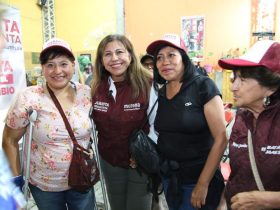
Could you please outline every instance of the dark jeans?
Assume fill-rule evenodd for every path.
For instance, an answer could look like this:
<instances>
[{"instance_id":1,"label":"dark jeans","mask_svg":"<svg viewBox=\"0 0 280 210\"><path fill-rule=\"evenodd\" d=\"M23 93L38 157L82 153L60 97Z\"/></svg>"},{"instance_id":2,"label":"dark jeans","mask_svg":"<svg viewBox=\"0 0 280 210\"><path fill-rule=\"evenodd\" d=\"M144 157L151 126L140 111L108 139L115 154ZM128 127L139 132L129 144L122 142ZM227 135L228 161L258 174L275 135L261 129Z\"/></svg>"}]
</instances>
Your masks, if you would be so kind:
<instances>
[{"instance_id":1,"label":"dark jeans","mask_svg":"<svg viewBox=\"0 0 280 210\"><path fill-rule=\"evenodd\" d=\"M187 185L182 185L181 187L183 196L181 205L180 206L178 209L175 209L170 206L169 205L169 210L194 210L196 209L192 207L191 202L191 196L193 189L195 186L195 184L189 184ZM167 191L169 183L169 179L165 179L164 177L163 181L164 191L165 195L167 195Z\"/></svg>"},{"instance_id":2,"label":"dark jeans","mask_svg":"<svg viewBox=\"0 0 280 210\"><path fill-rule=\"evenodd\" d=\"M221 173L220 170L217 170L209 185L208 189L208 193L206 199L206 205L202 206L201 210L215 210L217 207L220 201L221 195L224 189L224 181ZM182 198L181 203L178 208L172 208L170 204L168 201L171 202L170 201L168 197L168 187L170 183L170 179L166 177L163 177L163 181L164 191L167 199L168 207L169 205L169 210L194 210L194 209L191 204L191 196L193 189L195 186L195 184L183 184L178 186L181 193Z\"/></svg>"},{"instance_id":3,"label":"dark jeans","mask_svg":"<svg viewBox=\"0 0 280 210\"><path fill-rule=\"evenodd\" d=\"M95 210L95 198L94 191L93 189L86 193L81 193L71 189L69 190L59 192L55 192L43 191L40 189L30 184L29 185L30 190L38 208L38 209L43 210Z\"/></svg>"}]
</instances>

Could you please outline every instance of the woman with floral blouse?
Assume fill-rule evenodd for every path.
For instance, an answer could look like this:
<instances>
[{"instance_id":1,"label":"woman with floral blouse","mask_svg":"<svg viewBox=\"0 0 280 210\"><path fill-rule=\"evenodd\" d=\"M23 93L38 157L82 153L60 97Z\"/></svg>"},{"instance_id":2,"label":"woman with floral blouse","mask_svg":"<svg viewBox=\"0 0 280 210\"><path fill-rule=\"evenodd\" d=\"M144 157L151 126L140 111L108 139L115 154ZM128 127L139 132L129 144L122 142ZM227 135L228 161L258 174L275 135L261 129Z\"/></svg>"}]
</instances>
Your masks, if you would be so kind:
<instances>
[{"instance_id":1,"label":"woman with floral blouse","mask_svg":"<svg viewBox=\"0 0 280 210\"><path fill-rule=\"evenodd\" d=\"M74 65L75 58L68 43L58 38L54 38L45 43L40 54L40 59L42 70L46 83L42 85L28 87L18 94L17 98L10 108L6 120L3 136L3 147L11 166L14 177L20 175L20 166L18 142L26 132L26 139L29 139L29 121L27 111L31 108L37 112L37 117L33 131L30 161L30 176L29 187L37 205L40 210L85 210L94 209L94 192L91 190L85 193L81 193L74 190L68 185L68 178L69 168L72 156L73 144L66 129L62 118L58 110L52 100L47 89L46 84L54 92L62 107L74 132L76 138L79 144L86 148L89 143L91 131L91 125L89 117L89 112L91 105L90 87L71 82L74 71Z\"/></svg>"}]
</instances>

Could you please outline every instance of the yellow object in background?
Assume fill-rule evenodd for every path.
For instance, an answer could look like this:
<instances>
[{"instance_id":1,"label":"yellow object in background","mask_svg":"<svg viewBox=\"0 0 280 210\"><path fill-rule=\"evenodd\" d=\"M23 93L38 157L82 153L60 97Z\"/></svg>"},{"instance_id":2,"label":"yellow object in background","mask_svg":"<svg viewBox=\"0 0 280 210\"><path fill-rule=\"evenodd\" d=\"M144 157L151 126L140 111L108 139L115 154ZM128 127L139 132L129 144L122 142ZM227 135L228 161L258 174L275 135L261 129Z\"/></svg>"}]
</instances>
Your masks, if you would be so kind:
<instances>
[{"instance_id":1,"label":"yellow object in background","mask_svg":"<svg viewBox=\"0 0 280 210\"><path fill-rule=\"evenodd\" d=\"M79 74L79 81L81 84L85 84L85 81L83 73L79 70L78 72Z\"/></svg>"},{"instance_id":2,"label":"yellow object in background","mask_svg":"<svg viewBox=\"0 0 280 210\"><path fill-rule=\"evenodd\" d=\"M232 71L230 70L223 70L223 86L222 91L223 99L224 103L232 103L232 104L234 103L233 98L233 94L231 90L230 91L231 85L231 79Z\"/></svg>"},{"instance_id":3,"label":"yellow object in background","mask_svg":"<svg viewBox=\"0 0 280 210\"><path fill-rule=\"evenodd\" d=\"M222 73L222 80L218 82L222 82L222 87L221 89L223 102L226 103L230 103L234 105L233 96L233 94L230 89L231 87L231 77L232 71L230 70L223 70ZM216 71L212 71L212 72L208 74L209 77L217 83L216 78Z\"/></svg>"}]
</instances>

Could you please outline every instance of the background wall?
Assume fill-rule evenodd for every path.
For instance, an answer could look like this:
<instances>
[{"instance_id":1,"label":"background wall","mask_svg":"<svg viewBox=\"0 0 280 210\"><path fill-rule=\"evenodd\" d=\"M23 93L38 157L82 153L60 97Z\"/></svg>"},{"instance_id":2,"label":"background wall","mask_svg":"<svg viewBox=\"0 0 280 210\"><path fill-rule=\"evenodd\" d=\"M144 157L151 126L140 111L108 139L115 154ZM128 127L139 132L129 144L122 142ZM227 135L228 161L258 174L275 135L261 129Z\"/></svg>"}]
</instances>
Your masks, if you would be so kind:
<instances>
[{"instance_id":1,"label":"background wall","mask_svg":"<svg viewBox=\"0 0 280 210\"><path fill-rule=\"evenodd\" d=\"M164 33L176 33L181 35L181 18L185 16L205 16L204 31L204 58L201 64L210 64L216 70L209 75L216 83L223 95L223 101L233 103L233 98L232 93L229 88L231 86L230 81L231 71L224 71L216 64L220 58L230 54L237 56L242 54L251 46L251 17L252 15L251 0L172 0L173 1L165 0L144 0L140 1L136 0L125 0L125 22L126 34L131 40L138 54L144 54L147 46L153 41L159 39ZM280 17L280 0L276 0L276 33L275 40L280 41L280 29L278 21Z\"/></svg>"},{"instance_id":2,"label":"background wall","mask_svg":"<svg viewBox=\"0 0 280 210\"><path fill-rule=\"evenodd\" d=\"M71 43L72 48L76 52L88 50L95 50L101 39L106 35L110 33L114 33L116 30L116 5L115 0L85 0L79 1L59 0L55 0L56 31L58 37L62 37Z\"/></svg>"},{"instance_id":3,"label":"background wall","mask_svg":"<svg viewBox=\"0 0 280 210\"><path fill-rule=\"evenodd\" d=\"M181 34L181 17L186 16L205 16L204 41L204 59L201 65L208 64L213 65L215 70L221 70L217 65L218 59L230 53L237 53L242 54L244 50L249 48L251 37L251 0L175 0L171 1L167 0L101 0L85 0L79 1L59 0L55 0L55 16L56 36L63 38L70 43L76 56L83 54L90 54L93 61L97 45L104 36L111 33L120 33L124 32L131 40L139 56L144 53L148 44L159 38L165 33L174 33ZM35 71L40 65L34 61L41 49L43 43L42 24L42 12L41 7L37 5L37 0L0 0L0 2L16 7L20 10L23 35L22 39L25 53L25 66L27 70ZM228 88L230 71L222 75L216 77L215 73L210 75L220 87L226 101L231 101L232 96ZM276 0L277 4L276 13L276 20L280 19L280 0ZM277 27L276 21L276 33L275 40L280 41L280 27Z\"/></svg>"},{"instance_id":4,"label":"background wall","mask_svg":"<svg viewBox=\"0 0 280 210\"><path fill-rule=\"evenodd\" d=\"M165 33L174 33L181 34L181 27L180 22L182 16L205 16L204 47L204 51L205 63L216 64L218 58L231 49L248 47L250 41L251 25L250 21L251 17L251 0L213 0L209 1L205 0L175 0L171 1L167 0L144 0L140 1L136 0L127 0L125 3L125 8L126 14L125 18L126 32L132 41L138 53L145 53L145 50L148 44L159 38ZM212 53L214 55L207 56Z\"/></svg>"},{"instance_id":5,"label":"background wall","mask_svg":"<svg viewBox=\"0 0 280 210\"><path fill-rule=\"evenodd\" d=\"M170 2L169 0L144 0L140 1L136 0L124 0L124 6L125 11L124 16L125 34L131 39L138 54L143 54L148 44L154 40L159 38L165 33L171 32L181 34L181 17L186 16L195 16L200 15L205 16L204 63L209 63L216 66L218 58L237 48L241 50L248 48L250 44L251 26L251 0L174 0ZM90 53L94 59L94 53L101 38L110 33L119 32L120 25L117 24L117 19L124 11L117 11L123 1L117 0L85 0L79 1L59 0L55 0L55 7L56 35L68 41L77 55L85 53ZM32 63L32 52L39 52L43 44L42 23L42 14L41 7L37 5L37 0L0 0L4 3L20 9L23 34L23 40L27 69L37 66ZM280 6L278 3L276 16L278 21L280 16L279 11ZM276 26L276 39L279 39L280 29Z\"/></svg>"},{"instance_id":6,"label":"background wall","mask_svg":"<svg viewBox=\"0 0 280 210\"><path fill-rule=\"evenodd\" d=\"M26 1L22 0L1 0L1 2L10 6L12 6L18 9L19 9L21 17L21 25L23 37L22 38L24 47L24 51L30 52L33 51L40 51L40 50L42 46L43 39L42 34L42 22L41 11L40 7L36 4L37 0L30 0Z\"/></svg>"},{"instance_id":7,"label":"background wall","mask_svg":"<svg viewBox=\"0 0 280 210\"><path fill-rule=\"evenodd\" d=\"M55 0L55 18L56 36L64 39L69 42L76 56L83 54L90 54L93 60L95 54L96 48L100 40L107 34L114 33L117 29L117 24L116 17L117 19L116 0L104 0L100 1L96 0L68 1L70 0ZM25 55L25 66L27 71L33 71L41 66L36 61L43 44L42 8L37 4L37 0L1 0L2 3L12 6L20 10L23 35L22 37Z\"/></svg>"}]
</instances>

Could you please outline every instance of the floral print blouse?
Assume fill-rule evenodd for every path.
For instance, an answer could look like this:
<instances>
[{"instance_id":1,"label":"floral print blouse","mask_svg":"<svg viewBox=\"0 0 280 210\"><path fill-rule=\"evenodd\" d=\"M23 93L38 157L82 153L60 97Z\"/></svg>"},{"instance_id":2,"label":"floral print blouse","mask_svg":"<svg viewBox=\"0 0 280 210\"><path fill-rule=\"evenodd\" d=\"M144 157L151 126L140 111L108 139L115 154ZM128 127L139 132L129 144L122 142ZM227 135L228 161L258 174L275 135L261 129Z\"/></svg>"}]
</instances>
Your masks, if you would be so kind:
<instances>
[{"instance_id":1,"label":"floral print blouse","mask_svg":"<svg viewBox=\"0 0 280 210\"><path fill-rule=\"evenodd\" d=\"M45 191L51 191L55 192L62 191L69 189L68 182L68 176L69 168L72 156L73 144L66 129L62 118L60 114L49 95L49 93L41 86L32 86L25 89L23 92L19 93L15 101L10 108L6 119L6 123L10 128L17 129L27 127L25 137L26 141L25 146L25 159L26 161L27 148L29 137L29 122L27 113L27 109L31 107L37 111L38 116L34 124L32 140L30 164L30 183ZM89 113L91 105L90 87L76 83L75 82L76 96L74 105L67 110L64 110L66 116L72 128L78 143L85 148L88 146L91 132L91 123L89 117Z\"/></svg>"}]
</instances>

